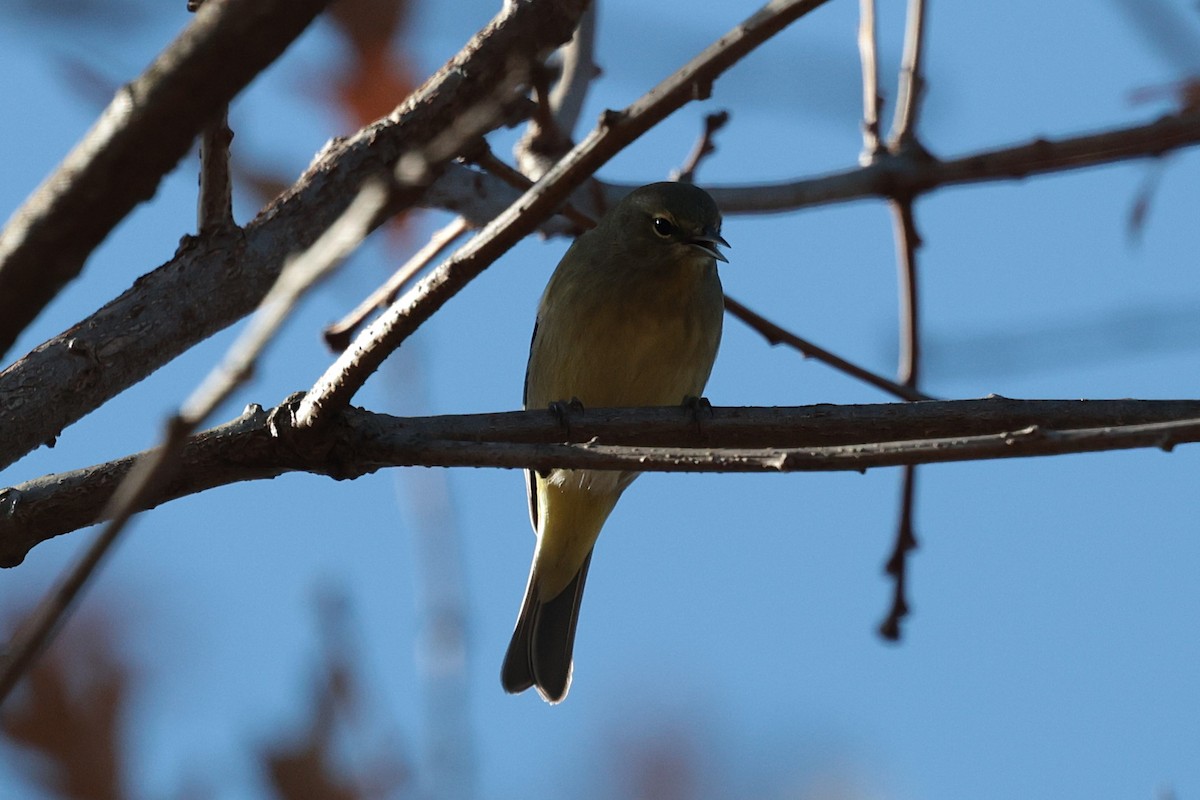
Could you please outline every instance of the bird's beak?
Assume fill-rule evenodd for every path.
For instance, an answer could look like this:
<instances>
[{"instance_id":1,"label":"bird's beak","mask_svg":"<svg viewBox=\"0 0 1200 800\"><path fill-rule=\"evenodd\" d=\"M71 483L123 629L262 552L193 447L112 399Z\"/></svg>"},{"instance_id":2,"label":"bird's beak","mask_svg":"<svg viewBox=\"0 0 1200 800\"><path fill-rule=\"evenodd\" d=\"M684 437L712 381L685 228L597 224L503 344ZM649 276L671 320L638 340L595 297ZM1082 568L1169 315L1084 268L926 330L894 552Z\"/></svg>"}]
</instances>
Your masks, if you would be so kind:
<instances>
[{"instance_id":1,"label":"bird's beak","mask_svg":"<svg viewBox=\"0 0 1200 800\"><path fill-rule=\"evenodd\" d=\"M707 228L699 235L687 240L686 244L719 261L728 263L728 259L717 249L717 244L726 247L731 247L727 241L714 230Z\"/></svg>"}]
</instances>

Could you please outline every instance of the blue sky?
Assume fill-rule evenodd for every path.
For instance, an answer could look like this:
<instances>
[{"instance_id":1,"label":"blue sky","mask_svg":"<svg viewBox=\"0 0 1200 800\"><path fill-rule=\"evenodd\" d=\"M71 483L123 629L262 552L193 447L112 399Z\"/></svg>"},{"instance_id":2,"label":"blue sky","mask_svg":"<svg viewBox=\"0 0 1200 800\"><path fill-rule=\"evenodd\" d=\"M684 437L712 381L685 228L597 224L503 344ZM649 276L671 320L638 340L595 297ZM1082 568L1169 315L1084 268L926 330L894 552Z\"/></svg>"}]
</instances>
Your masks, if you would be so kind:
<instances>
[{"instance_id":1,"label":"blue sky","mask_svg":"<svg viewBox=\"0 0 1200 800\"><path fill-rule=\"evenodd\" d=\"M414 762L441 795L452 788L429 777L430 740L445 729L417 655L429 594L416 543L424 518L459 547L468 645L454 698L464 709L478 797L622 796L637 759L675 748L698 764L694 796L921 798L1149 797L1169 787L1181 798L1200 794L1200 702L1195 478L1200 448L1151 451L937 466L920 469L909 619L899 646L874 635L891 591L881 572L896 516L899 472L774 476L645 475L629 490L605 529L589 576L570 698L558 707L501 692L497 674L526 579L531 546L520 474L502 470L393 471L342 484L306 475L222 488L142 515L85 602L111 605L128 621L128 649L145 677L129 723L136 797L163 796L191 777L222 799L252 796L261 789L250 751L298 718L317 643L312 604L322 586L348 595L376 732ZM1167 160L1141 240L1127 236L1129 208L1152 166L1139 162L1012 183L942 190L917 202L930 393L947 396L1196 398L1199 369L1195 152ZM1149 120L1170 107L1130 104L1133 90L1180 79L1189 66L1165 57L1118 3L931 4L922 141L939 156ZM700 175L702 185L780 180L851 167L860 148L855 2L834 0L718 80L711 101L686 107L601 171L610 180L660 180L688 153L704 112L728 107L733 117ZM722 277L731 296L824 346L886 373L895 365L895 263L890 218L883 203L866 201L788 214L728 218L723 232L733 247ZM517 408L536 299L567 242L527 240L465 290L394 356L356 401L392 413L459 413ZM66 79L65 63L82 59L118 81L132 77L186 20L182 13L152 15L116 47L85 22L61 31L8 11L0 36L5 101L0 211L6 216L63 156L97 111ZM754 5L664 0L650 17L634 0L602 4L597 55L603 67L583 119L628 103L754 9ZM136 276L166 260L193 223L194 169L186 163L104 245L13 351L19 355L125 289ZM304 82L340 56L328 27L319 24L233 107L237 150L294 176L341 123L301 92ZM181 402L230 341L230 331L187 354L0 476L1 485L122 455L153 442L163 414ZM880 393L763 341L731 318L707 394L715 406L887 401ZM221 416L307 388L329 362L318 332L376 286L397 258L376 240L300 311L254 381ZM427 75L495 12L488 3L418 4L413 40ZM0 604L37 594L90 535L84 531L38 547L20 568L0 574ZM903 4L882 3L881 50L890 113ZM1200 42L1200 15L1181 1L1171 5ZM411 502L447 490L449 511Z\"/></svg>"}]
</instances>

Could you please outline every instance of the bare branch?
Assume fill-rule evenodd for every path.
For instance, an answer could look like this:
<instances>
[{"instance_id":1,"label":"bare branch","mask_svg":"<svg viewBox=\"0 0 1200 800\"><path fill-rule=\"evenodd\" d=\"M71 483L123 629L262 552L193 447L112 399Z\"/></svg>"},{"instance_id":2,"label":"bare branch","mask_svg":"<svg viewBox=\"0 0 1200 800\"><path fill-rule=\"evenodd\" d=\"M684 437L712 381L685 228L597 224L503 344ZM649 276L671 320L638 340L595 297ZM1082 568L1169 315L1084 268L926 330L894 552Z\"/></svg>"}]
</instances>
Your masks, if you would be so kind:
<instances>
[{"instance_id":1,"label":"bare branch","mask_svg":"<svg viewBox=\"0 0 1200 800\"><path fill-rule=\"evenodd\" d=\"M234 136L228 124L228 104L220 109L218 116L204 128L200 138L199 150L201 167L199 181L199 194L197 208L197 236L209 236L216 231L236 227L232 206L232 174L230 168L230 145ZM187 0L187 11L195 13L206 0Z\"/></svg>"},{"instance_id":2,"label":"bare branch","mask_svg":"<svg viewBox=\"0 0 1200 800\"><path fill-rule=\"evenodd\" d=\"M198 208L198 219L197 232L199 236L207 236L219 230L236 227L232 209L232 177L230 169L230 145L234 135L228 125L228 107L222 109L217 119L205 127L200 140L200 159L201 163Z\"/></svg>"},{"instance_id":3,"label":"bare branch","mask_svg":"<svg viewBox=\"0 0 1200 800\"><path fill-rule=\"evenodd\" d=\"M600 70L595 61L596 0L588 5L570 42L561 49L562 63L560 75L549 95L549 105L558 130L569 139L577 123L592 80L599 75Z\"/></svg>"},{"instance_id":4,"label":"bare branch","mask_svg":"<svg viewBox=\"0 0 1200 800\"><path fill-rule=\"evenodd\" d=\"M859 159L861 165L865 166L875 161L884 150L880 136L880 116L882 105L882 99L878 87L877 34L875 7L875 0L860 0L860 21L857 38L862 72L863 94L863 117L862 130L864 147Z\"/></svg>"},{"instance_id":5,"label":"bare branch","mask_svg":"<svg viewBox=\"0 0 1200 800\"><path fill-rule=\"evenodd\" d=\"M319 430L290 424L293 403L268 412L254 405L239 419L191 438L181 450L179 469L157 496L150 498L142 508L221 485L300 471L346 479L394 466L564 467L658 471L703 471L858 470L882 466L1098 451L1138 447L1165 447L1200 439L1200 400L1097 400L1089 401L992 399L786 408L715 408L699 430L691 415L674 408L634 409L590 409L570 417L571 444L562 444L563 426L549 411L401 418L348 408ZM106 501L137 458L133 456L100 465L37 479L0 491L0 566L15 566L40 541L100 521Z\"/></svg>"},{"instance_id":6,"label":"bare branch","mask_svg":"<svg viewBox=\"0 0 1200 800\"><path fill-rule=\"evenodd\" d=\"M621 112L606 112L595 129L519 199L359 335L355 343L323 374L303 401L298 413L299 425L314 426L324 414L344 407L386 357L454 294L536 227L568 198L569 194L618 152L683 104L708 94L712 83L720 74L788 24L829 0L774 0Z\"/></svg>"},{"instance_id":7,"label":"bare branch","mask_svg":"<svg viewBox=\"0 0 1200 800\"><path fill-rule=\"evenodd\" d=\"M341 320L327 327L323 335L328 346L335 351L342 351L349 345L352 334L363 324L370 315L384 308L395 300L397 294L411 282L435 258L460 237L470 229L464 217L459 216L433 234L428 242L409 258L388 280Z\"/></svg>"},{"instance_id":8,"label":"bare branch","mask_svg":"<svg viewBox=\"0 0 1200 800\"><path fill-rule=\"evenodd\" d=\"M924 46L925 14L925 0L909 0L906 19L904 48L901 65L898 98L889 145L891 152L906 152L913 148L921 148L916 136L917 118L920 108L920 100L925 88L925 83L922 67Z\"/></svg>"},{"instance_id":9,"label":"bare branch","mask_svg":"<svg viewBox=\"0 0 1200 800\"><path fill-rule=\"evenodd\" d=\"M725 214L755 214L788 211L873 197L918 196L943 187L995 181L1014 180L1142 158L1156 158L1171 152L1200 144L1200 109L1163 116L1153 122L1057 139L1038 139L1018 145L985 150L944 160L923 155L895 154L869 165L818 176L776 183L704 186ZM426 196L426 204L460 213L479 225L502 211L516 196L504 182L460 165L452 165ZM596 193L607 207L634 188L634 184L592 182L571 197L572 203L586 214L597 214ZM544 233L565 233L565 225L549 225L542 228Z\"/></svg>"},{"instance_id":10,"label":"bare branch","mask_svg":"<svg viewBox=\"0 0 1200 800\"><path fill-rule=\"evenodd\" d=\"M920 368L920 323L917 262L915 253L922 243L916 229L911 201L895 201L890 204L893 212L897 255L898 277L900 300L900 339L901 347L899 369L899 380L907 386L914 387L918 384Z\"/></svg>"},{"instance_id":11,"label":"bare branch","mask_svg":"<svg viewBox=\"0 0 1200 800\"><path fill-rule=\"evenodd\" d=\"M183 158L197 135L244 86L282 53L324 7L328 0L214 0L202 7L182 34L163 51L141 76L122 88L92 128L57 168L15 213L0 234L0 355L7 351L17 337L66 283L77 275L91 252L135 205L152 196L161 178Z\"/></svg>"},{"instance_id":12,"label":"bare branch","mask_svg":"<svg viewBox=\"0 0 1200 800\"><path fill-rule=\"evenodd\" d=\"M138 280L127 292L69 330L43 344L0 375L0 468L58 435L62 429L199 342L251 312L273 283L288 253L309 246L342 211L366 179L384 174L402 154L433 141L483 98L492 96L507 74L514 53L531 57L568 39L584 0L551 2L530 0L509 6L392 114L346 139L333 141L291 188L265 208L244 230L201 240L186 240L174 260ZM414 205L422 192L415 188L401 196L393 192L392 210ZM227 288L236 281L237 292Z\"/></svg>"},{"instance_id":13,"label":"bare branch","mask_svg":"<svg viewBox=\"0 0 1200 800\"><path fill-rule=\"evenodd\" d=\"M488 147L474 161L489 173L497 177L520 193L527 191L535 182L520 171L501 160ZM594 227L596 223L595 219L582 213L571 204L567 203L562 206L558 213L576 225L581 230L586 230ZM513 195L513 203L520 196Z\"/></svg>"},{"instance_id":14,"label":"bare branch","mask_svg":"<svg viewBox=\"0 0 1200 800\"><path fill-rule=\"evenodd\" d=\"M899 641L901 637L901 623L911 610L907 600L907 572L908 556L918 545L913 521L915 508L915 483L916 465L906 465L903 472L900 509L892 552L885 563L884 571L892 580L892 600L887 614L878 627L879 635L890 641Z\"/></svg>"},{"instance_id":15,"label":"bare branch","mask_svg":"<svg viewBox=\"0 0 1200 800\"><path fill-rule=\"evenodd\" d=\"M670 176L672 180L690 183L694 182L696 173L702 161L716 151L715 136L729 121L729 112L723 110L705 115L702 133L680 170Z\"/></svg>"},{"instance_id":16,"label":"bare branch","mask_svg":"<svg viewBox=\"0 0 1200 800\"><path fill-rule=\"evenodd\" d=\"M599 71L593 60L595 31L595 2L590 2L571 40L559 51L562 57L561 70L552 89L549 84L551 71L547 68L537 70L533 83L536 99L536 107L524 133L513 148L516 162L526 176L536 180L573 146L572 133L576 125L591 81Z\"/></svg>"},{"instance_id":17,"label":"bare branch","mask_svg":"<svg viewBox=\"0 0 1200 800\"><path fill-rule=\"evenodd\" d=\"M742 321L764 337L770 345L786 344L797 350L805 357L811 357L903 400L917 401L934 399L910 386L894 382L844 359L775 324L726 295L725 306L728 312Z\"/></svg>"},{"instance_id":18,"label":"bare branch","mask_svg":"<svg viewBox=\"0 0 1200 800\"><path fill-rule=\"evenodd\" d=\"M920 375L921 338L917 251L921 244L914 218L914 196L892 193L889 204L893 214L899 278L900 310L899 314L901 347L899 377L905 385L916 388ZM925 0L909 0L897 106L888 155L905 154L919 161L930 158L915 133L924 85L922 66L924 34ZM887 616L878 629L885 638L900 639L902 619L910 612L906 597L908 555L918 547L914 522L916 465L908 464L904 468L902 498L892 553L884 568L894 581L893 598Z\"/></svg>"}]
</instances>

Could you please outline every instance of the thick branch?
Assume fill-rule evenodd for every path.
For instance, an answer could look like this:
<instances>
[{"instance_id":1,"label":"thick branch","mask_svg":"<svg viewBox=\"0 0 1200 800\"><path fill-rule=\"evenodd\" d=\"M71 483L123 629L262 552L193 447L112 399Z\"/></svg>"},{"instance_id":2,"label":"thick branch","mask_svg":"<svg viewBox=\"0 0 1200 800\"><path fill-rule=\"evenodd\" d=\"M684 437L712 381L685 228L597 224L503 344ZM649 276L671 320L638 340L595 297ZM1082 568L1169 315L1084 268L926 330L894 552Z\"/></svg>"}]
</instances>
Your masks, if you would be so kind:
<instances>
[{"instance_id":1,"label":"thick branch","mask_svg":"<svg viewBox=\"0 0 1200 800\"><path fill-rule=\"evenodd\" d=\"M89 254L138 203L152 196L162 176L172 169L187 152L198 134L242 88L279 56L325 6L329 0L216 0L205 5L181 35L135 80L121 89L90 131L15 214L0 234L0 355L7 351L20 333L63 286L79 273Z\"/></svg>"},{"instance_id":2,"label":"thick branch","mask_svg":"<svg viewBox=\"0 0 1200 800\"><path fill-rule=\"evenodd\" d=\"M1163 447L1200 440L1200 400L1024 401L996 397L979 400L841 406L821 405L791 408L715 408L698 429L692 414L679 409L591 409L568 417L571 444L562 444L564 428L550 412L515 412L402 419L351 408L318 430L290 425L291 405L270 414L254 406L241 418L195 437L183 448L181 467L154 504L238 481L271 478L294 470L350 479L390 466L580 467L650 471L727 471L760 472L866 469L881 466L1070 453L1141 447ZM0 565L15 566L36 543L99 521L106 502L137 456L41 478L0 492Z\"/></svg>"},{"instance_id":3,"label":"thick branch","mask_svg":"<svg viewBox=\"0 0 1200 800\"><path fill-rule=\"evenodd\" d=\"M0 468L55 437L66 427L197 343L250 313L270 288L288 253L307 247L341 213L366 179L383 174L401 154L423 147L451 127L465 110L475 107L505 80L514 53L531 58L568 40L584 2L531 1L513 4L392 114L347 139L334 141L287 192L265 208L244 230L201 241L187 239L173 260L138 280L132 288L82 322L45 343L0 374ZM414 204L420 195L415 191L394 198L396 209Z\"/></svg>"}]
</instances>

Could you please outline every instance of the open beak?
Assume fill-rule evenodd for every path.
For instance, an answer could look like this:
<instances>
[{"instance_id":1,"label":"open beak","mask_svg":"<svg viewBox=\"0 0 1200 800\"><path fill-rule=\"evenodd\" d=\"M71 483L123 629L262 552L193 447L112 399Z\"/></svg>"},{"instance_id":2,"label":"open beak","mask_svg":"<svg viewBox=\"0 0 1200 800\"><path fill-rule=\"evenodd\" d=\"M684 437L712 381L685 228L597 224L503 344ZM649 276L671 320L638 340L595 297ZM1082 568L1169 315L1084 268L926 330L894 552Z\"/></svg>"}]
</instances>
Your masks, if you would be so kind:
<instances>
[{"instance_id":1,"label":"open beak","mask_svg":"<svg viewBox=\"0 0 1200 800\"><path fill-rule=\"evenodd\" d=\"M715 231L707 228L703 233L688 240L686 244L719 261L728 263L728 259L717 249L717 245L731 247L727 241Z\"/></svg>"}]
</instances>

